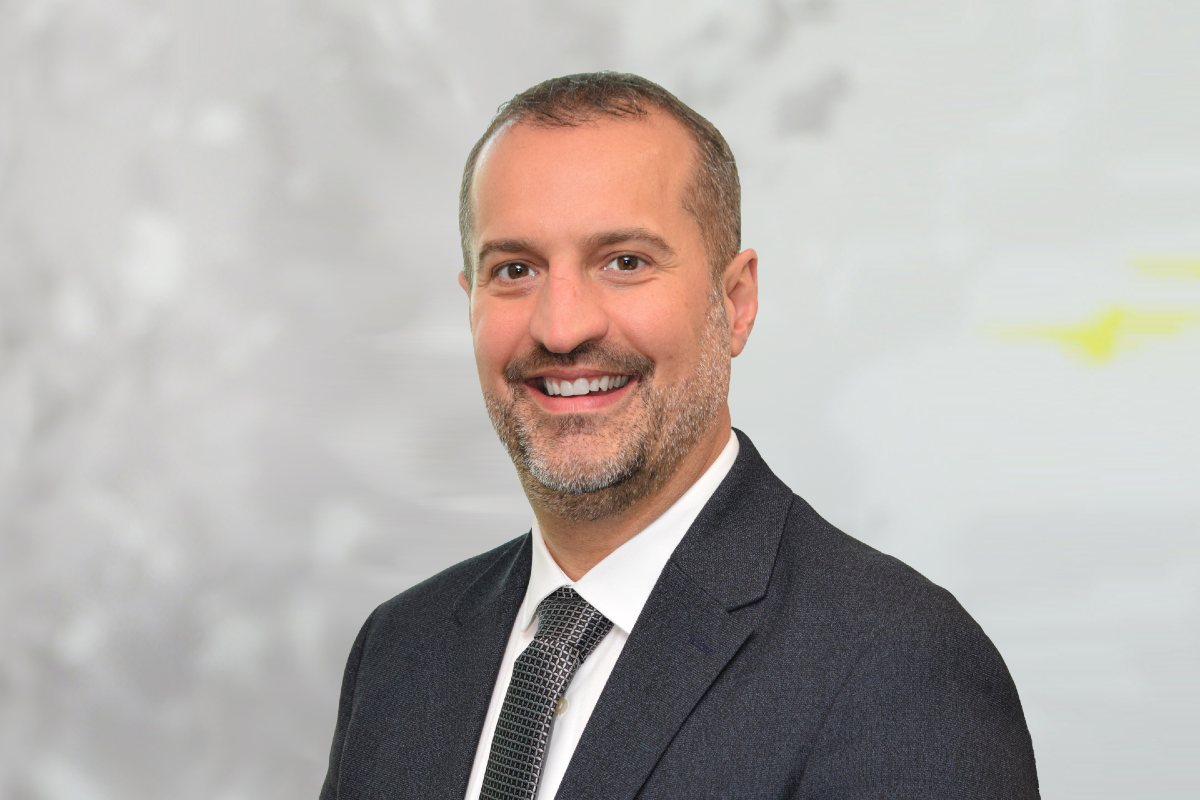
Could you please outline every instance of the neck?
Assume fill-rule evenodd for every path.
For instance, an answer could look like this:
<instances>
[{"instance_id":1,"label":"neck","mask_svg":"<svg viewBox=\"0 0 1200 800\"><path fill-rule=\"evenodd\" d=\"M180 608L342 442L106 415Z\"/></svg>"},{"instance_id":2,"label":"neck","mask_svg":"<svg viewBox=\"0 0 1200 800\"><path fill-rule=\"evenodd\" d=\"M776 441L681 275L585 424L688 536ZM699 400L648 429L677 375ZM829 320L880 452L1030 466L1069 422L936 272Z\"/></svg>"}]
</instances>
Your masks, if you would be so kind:
<instances>
[{"instance_id":1,"label":"neck","mask_svg":"<svg viewBox=\"0 0 1200 800\"><path fill-rule=\"evenodd\" d=\"M714 462L727 444L730 433L730 419L727 407L710 428L678 463L670 476L653 491L614 513L599 519L583 520L562 516L546 504L539 502L534 493L527 492L548 550L565 574L573 580L578 580L608 555L648 526L680 498Z\"/></svg>"}]
</instances>

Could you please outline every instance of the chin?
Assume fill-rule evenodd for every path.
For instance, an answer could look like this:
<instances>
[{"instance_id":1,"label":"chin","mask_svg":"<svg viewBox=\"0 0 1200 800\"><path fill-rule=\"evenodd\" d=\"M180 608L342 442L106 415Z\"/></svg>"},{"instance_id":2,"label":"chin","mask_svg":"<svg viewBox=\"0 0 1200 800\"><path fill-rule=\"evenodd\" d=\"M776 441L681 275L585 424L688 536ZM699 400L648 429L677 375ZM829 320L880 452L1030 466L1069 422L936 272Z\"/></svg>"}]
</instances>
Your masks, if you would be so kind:
<instances>
[{"instance_id":1,"label":"chin","mask_svg":"<svg viewBox=\"0 0 1200 800\"><path fill-rule=\"evenodd\" d=\"M619 451L611 457L602 459L592 458L585 462L565 456L560 452L549 458L526 452L521 465L530 476L547 490L566 495L585 495L604 491L629 481L643 469L646 461L646 455L643 449L632 452L625 450Z\"/></svg>"}]
</instances>

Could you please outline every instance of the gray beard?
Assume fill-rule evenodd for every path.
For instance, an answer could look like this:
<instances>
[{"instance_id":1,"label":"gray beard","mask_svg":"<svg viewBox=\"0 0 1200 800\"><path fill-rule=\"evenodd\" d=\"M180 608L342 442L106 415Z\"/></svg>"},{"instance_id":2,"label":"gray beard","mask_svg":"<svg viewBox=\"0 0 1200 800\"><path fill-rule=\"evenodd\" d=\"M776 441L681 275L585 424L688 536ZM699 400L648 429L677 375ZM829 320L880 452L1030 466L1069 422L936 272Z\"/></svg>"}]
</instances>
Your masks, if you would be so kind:
<instances>
[{"instance_id":1,"label":"gray beard","mask_svg":"<svg viewBox=\"0 0 1200 800\"><path fill-rule=\"evenodd\" d=\"M626 426L616 433L624 442L615 455L597 462L556 463L551 456L554 448L567 437L589 433L599 427L592 415L580 414L540 420L519 408L517 386L512 386L506 399L485 391L485 403L495 430L512 459L530 503L562 518L574 521L595 521L618 514L644 498L653 495L673 475L684 457L693 449L719 413L729 393L729 345L724 308L719 295L712 298L700 344L700 359L695 373L676 387L659 387L654 384L652 364L638 382L629 401L640 406ZM640 356L616 357L616 362L636 362ZM572 361L585 355L581 349L570 355ZM567 357L550 355L561 361Z\"/></svg>"}]
</instances>

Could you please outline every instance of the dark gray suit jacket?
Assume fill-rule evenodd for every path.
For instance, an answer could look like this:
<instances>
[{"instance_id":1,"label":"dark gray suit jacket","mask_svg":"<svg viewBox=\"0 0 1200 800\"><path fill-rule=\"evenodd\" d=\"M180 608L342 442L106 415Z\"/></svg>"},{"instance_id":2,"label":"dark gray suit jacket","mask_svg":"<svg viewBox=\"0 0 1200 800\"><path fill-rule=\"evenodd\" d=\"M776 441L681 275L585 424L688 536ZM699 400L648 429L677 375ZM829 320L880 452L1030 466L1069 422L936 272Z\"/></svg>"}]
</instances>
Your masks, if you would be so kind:
<instances>
[{"instance_id":1,"label":"dark gray suit jacket","mask_svg":"<svg viewBox=\"0 0 1200 800\"><path fill-rule=\"evenodd\" d=\"M669 560L613 670L561 784L557 798L611 800L626 798L806 798L1019 799L1039 797L1031 742L1012 679L992 643L952 596L911 569L835 529L773 475L745 435L738 432L741 449L734 466ZM530 574L530 539L526 535L423 582L380 606L365 623L350 653L322 800L462 799L503 651Z\"/></svg>"}]
</instances>

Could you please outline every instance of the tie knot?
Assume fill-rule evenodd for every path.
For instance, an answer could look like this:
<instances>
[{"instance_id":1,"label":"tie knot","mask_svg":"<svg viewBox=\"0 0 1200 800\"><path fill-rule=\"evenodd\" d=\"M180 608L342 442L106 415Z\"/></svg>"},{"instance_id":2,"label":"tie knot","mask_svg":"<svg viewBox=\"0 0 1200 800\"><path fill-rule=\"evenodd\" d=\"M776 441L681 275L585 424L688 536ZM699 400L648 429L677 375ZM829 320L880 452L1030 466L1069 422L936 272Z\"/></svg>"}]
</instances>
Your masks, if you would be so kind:
<instances>
[{"instance_id":1,"label":"tie knot","mask_svg":"<svg viewBox=\"0 0 1200 800\"><path fill-rule=\"evenodd\" d=\"M578 650L580 662L586 659L612 627L612 623L570 587L561 587L542 600L537 611L538 629L534 638L560 641Z\"/></svg>"}]
</instances>

